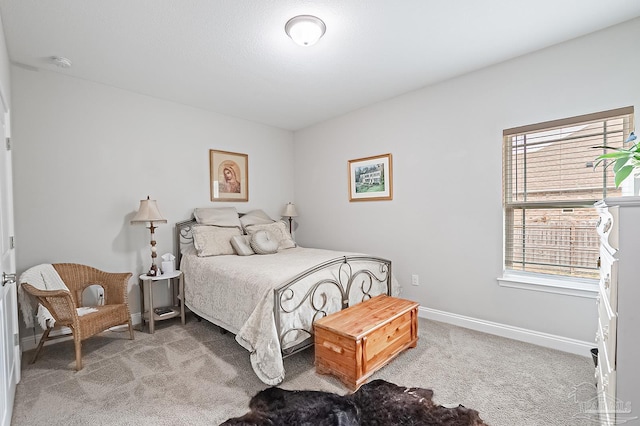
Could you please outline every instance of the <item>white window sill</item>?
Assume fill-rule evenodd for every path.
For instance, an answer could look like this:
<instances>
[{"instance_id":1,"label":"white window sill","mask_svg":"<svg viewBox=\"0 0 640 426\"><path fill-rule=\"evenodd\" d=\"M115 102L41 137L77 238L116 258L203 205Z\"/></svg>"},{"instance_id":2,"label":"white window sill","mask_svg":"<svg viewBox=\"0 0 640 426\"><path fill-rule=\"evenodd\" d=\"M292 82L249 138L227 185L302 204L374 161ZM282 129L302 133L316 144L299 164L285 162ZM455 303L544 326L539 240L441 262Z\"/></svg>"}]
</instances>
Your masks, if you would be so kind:
<instances>
[{"instance_id":1,"label":"white window sill","mask_svg":"<svg viewBox=\"0 0 640 426\"><path fill-rule=\"evenodd\" d=\"M504 271L502 277L497 278L498 284L503 287L515 288L527 290L559 294L571 296L595 299L597 296L599 287L598 280L592 279L585 279L562 277L556 277L548 275L509 271Z\"/></svg>"}]
</instances>

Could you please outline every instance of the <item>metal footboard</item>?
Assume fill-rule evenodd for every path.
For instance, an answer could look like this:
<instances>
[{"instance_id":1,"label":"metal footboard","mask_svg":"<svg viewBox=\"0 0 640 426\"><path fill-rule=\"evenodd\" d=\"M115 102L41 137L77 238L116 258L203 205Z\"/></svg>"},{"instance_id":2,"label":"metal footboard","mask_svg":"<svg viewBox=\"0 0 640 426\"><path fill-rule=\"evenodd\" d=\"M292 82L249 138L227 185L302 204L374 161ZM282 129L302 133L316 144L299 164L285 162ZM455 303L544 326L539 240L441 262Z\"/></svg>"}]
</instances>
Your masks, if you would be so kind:
<instances>
[{"instance_id":1,"label":"metal footboard","mask_svg":"<svg viewBox=\"0 0 640 426\"><path fill-rule=\"evenodd\" d=\"M290 333L296 333L308 336L301 342L282 350L283 356L286 357L313 345L313 322L333 312L329 311L331 296L340 298L338 310L347 308L352 304L358 303L383 293L392 296L392 286L391 261L381 258L363 255L351 255L341 257L322 263L299 274L278 288L274 290L274 319L280 342L281 348L285 348L285 341ZM289 314L294 314L304 307L309 311L305 314L311 316L310 321L301 321L306 325L302 327L283 328L282 315ZM370 263L367 268L354 270L354 264L366 263ZM358 299L350 300L354 289L358 290ZM313 283L313 275L321 275L326 276ZM299 285L308 278L312 280L312 284ZM332 277L327 278L327 270ZM380 287L385 290L380 292Z\"/></svg>"}]
</instances>

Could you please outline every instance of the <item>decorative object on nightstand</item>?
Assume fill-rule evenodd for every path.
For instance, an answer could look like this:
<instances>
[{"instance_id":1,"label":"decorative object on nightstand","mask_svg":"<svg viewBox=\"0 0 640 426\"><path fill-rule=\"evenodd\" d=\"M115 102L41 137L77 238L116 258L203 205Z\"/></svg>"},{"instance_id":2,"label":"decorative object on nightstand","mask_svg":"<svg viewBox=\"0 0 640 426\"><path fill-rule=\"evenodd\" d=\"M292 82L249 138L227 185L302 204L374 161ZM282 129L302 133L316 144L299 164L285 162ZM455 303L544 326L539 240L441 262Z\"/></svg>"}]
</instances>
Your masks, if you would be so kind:
<instances>
[{"instance_id":1,"label":"decorative object on nightstand","mask_svg":"<svg viewBox=\"0 0 640 426\"><path fill-rule=\"evenodd\" d=\"M167 253L161 256L162 260L162 266L161 270L163 274L172 273L175 271L175 256L170 253Z\"/></svg>"},{"instance_id":2,"label":"decorative object on nightstand","mask_svg":"<svg viewBox=\"0 0 640 426\"><path fill-rule=\"evenodd\" d=\"M180 316L182 325L185 325L184 293L184 288L183 275L181 271L177 270L172 272L166 272L161 275L155 276L151 276L144 274L139 276L140 299L142 322L143 329L146 320L149 326L149 333L153 334L155 330L155 322ZM166 279L172 291L170 306L154 307L153 286L157 283ZM147 285L148 293L148 309L145 309L145 284ZM178 281L176 288L176 278Z\"/></svg>"},{"instance_id":3,"label":"decorative object on nightstand","mask_svg":"<svg viewBox=\"0 0 640 426\"><path fill-rule=\"evenodd\" d=\"M294 204L290 202L286 204L282 214L283 217L288 217L289 222L290 226L290 234L292 231L292 223L293 217L297 217L298 215Z\"/></svg>"},{"instance_id":4,"label":"decorative object on nightstand","mask_svg":"<svg viewBox=\"0 0 640 426\"><path fill-rule=\"evenodd\" d=\"M147 275L150 276L158 276L159 272L155 261L157 256L156 243L154 233L156 227L153 223L167 223L167 221L161 214L158 209L156 200L150 200L148 195L147 200L140 200L140 205L137 213L131 221L132 224L149 222L149 227L151 235L151 240L150 238L152 263Z\"/></svg>"}]
</instances>

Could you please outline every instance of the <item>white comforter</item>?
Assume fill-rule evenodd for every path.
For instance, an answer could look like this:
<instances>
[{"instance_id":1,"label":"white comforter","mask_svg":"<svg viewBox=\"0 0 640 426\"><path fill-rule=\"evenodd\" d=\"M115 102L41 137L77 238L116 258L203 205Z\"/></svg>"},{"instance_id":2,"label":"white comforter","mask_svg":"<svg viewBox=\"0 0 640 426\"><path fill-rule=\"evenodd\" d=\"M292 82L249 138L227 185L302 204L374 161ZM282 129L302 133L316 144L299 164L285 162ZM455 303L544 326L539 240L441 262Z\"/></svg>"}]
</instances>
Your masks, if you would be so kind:
<instances>
[{"instance_id":1,"label":"white comforter","mask_svg":"<svg viewBox=\"0 0 640 426\"><path fill-rule=\"evenodd\" d=\"M182 257L180 268L184 274L185 286L185 304L195 313L235 334L238 342L251 353L251 362L256 375L266 384L275 385L283 381L285 374L279 337L277 333L273 311L274 301L273 290L303 271L326 261L355 253L350 253L297 247L271 255L198 257L193 250L186 250ZM309 327L312 319L311 306L303 306L296 314L282 315L283 330L293 327ZM341 308L341 299L335 286L327 285L324 292L329 296L327 313L335 312ZM285 347L293 346L308 335L292 333L285 340ZM361 301L362 293L355 287L350 294L350 305ZM324 272L322 277L336 279L339 274L344 275L346 271L338 272L337 267ZM369 262L359 261L351 265L354 272L372 264ZM372 296L385 292L386 286L375 282ZM308 278L301 284L308 288L319 279L317 274L312 278ZM297 286L295 303L302 297L299 285Z\"/></svg>"}]
</instances>

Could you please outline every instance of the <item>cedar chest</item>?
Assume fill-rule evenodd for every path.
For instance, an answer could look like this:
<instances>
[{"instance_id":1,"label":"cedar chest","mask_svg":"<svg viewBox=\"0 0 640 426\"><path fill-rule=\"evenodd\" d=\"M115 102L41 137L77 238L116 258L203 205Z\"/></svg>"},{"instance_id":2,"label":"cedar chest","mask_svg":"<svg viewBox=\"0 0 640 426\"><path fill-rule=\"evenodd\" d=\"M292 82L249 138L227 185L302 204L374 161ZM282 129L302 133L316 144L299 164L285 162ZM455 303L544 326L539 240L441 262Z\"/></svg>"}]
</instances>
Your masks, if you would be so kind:
<instances>
[{"instance_id":1,"label":"cedar chest","mask_svg":"<svg viewBox=\"0 0 640 426\"><path fill-rule=\"evenodd\" d=\"M403 350L417 345L418 336L417 321L417 303L407 300L384 295L380 295L320 319L314 322L315 362L317 372L321 374L332 374L336 376L351 389L355 390L367 380L373 373L386 364Z\"/></svg>"}]
</instances>

